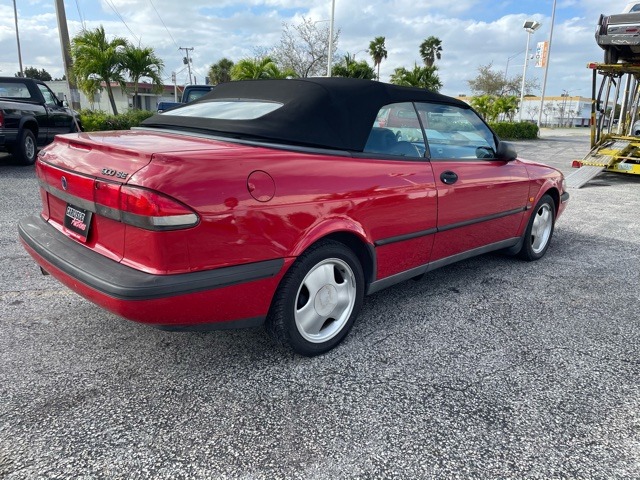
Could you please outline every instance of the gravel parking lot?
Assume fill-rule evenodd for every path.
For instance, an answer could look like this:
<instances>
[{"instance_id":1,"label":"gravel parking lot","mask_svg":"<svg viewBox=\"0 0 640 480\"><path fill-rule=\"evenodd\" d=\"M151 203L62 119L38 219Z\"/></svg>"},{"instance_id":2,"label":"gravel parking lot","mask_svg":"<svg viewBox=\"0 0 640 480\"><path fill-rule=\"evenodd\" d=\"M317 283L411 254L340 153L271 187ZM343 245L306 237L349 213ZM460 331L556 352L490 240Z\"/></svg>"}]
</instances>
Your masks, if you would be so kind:
<instances>
[{"instance_id":1,"label":"gravel parking lot","mask_svg":"<svg viewBox=\"0 0 640 480\"><path fill-rule=\"evenodd\" d=\"M570 205L559 221L550 250L542 261L529 263L495 254L487 255L432 272L420 281L409 281L365 299L363 310L347 341L325 356L308 360L277 349L261 329L204 333L169 333L128 322L95 307L40 272L17 240L16 220L39 210L40 201L33 169L15 166L0 156L0 478L168 479L509 478L640 479L640 178L605 173L580 190L572 190ZM574 130L566 132L545 131L541 140L517 143L521 157L545 161L570 173L570 162L588 152L588 131Z\"/></svg>"}]
</instances>

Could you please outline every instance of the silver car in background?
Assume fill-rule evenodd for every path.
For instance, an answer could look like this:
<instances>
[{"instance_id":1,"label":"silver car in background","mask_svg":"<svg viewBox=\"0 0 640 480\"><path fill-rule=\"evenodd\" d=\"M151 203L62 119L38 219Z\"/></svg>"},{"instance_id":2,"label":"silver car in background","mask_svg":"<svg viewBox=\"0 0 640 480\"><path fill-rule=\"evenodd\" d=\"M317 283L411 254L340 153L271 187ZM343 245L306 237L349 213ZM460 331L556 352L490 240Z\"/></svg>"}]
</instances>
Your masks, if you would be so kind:
<instances>
[{"instance_id":1,"label":"silver car in background","mask_svg":"<svg viewBox=\"0 0 640 480\"><path fill-rule=\"evenodd\" d=\"M640 2L635 1L633 2L628 2L622 13L611 15L601 15L599 19L595 37L598 44L604 51L604 64L614 64L621 60L631 62L640 60Z\"/></svg>"}]
</instances>

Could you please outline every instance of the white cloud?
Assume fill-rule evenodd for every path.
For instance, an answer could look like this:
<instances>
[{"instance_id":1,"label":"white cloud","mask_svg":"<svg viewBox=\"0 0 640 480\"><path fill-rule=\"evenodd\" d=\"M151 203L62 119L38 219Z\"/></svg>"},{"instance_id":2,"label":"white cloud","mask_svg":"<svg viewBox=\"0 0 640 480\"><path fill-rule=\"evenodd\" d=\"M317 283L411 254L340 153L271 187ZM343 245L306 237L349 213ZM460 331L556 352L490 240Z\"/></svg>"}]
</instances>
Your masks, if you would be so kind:
<instances>
[{"instance_id":1,"label":"white cloud","mask_svg":"<svg viewBox=\"0 0 640 480\"><path fill-rule=\"evenodd\" d=\"M418 50L421 41L432 34L443 40L443 58L438 63L445 94L469 93L467 81L475 76L478 66L492 62L495 68L502 71L509 57L514 56L509 65L509 76L521 73L524 56L514 55L524 50L527 38L522 26L524 19L534 18L544 26L532 36L532 51L537 42L548 38L551 12L539 9L550 9L550 2L520 2L517 7L526 13L497 15L492 19L487 10L501 11L516 4L513 0L489 4L475 0L417 2L413 0L336 0L336 28L342 29L338 54L349 52L360 59L371 60L366 52L370 41L377 36L385 36L389 57L381 65L381 77L387 80L395 68L402 66L410 67L420 60ZM320 21L330 18L331 1L291 0L221 0L214 3L209 0L178 2L171 0L152 0L170 33L166 30L149 0L110 0L143 45L153 47L165 63L167 79L172 70L183 71L182 54L177 47L193 47L193 65L199 82L203 81L209 65L225 56L235 60L252 55L256 47L269 47L278 43L283 21L299 21L302 15ZM609 2L605 7L600 0L565 0L558 2L559 15L555 25L547 93L558 94L564 90L581 90L581 95L589 95L591 76L585 67L588 61L601 61L602 54L593 37L598 14L621 11L626 1ZM21 6L19 19L24 66L45 67L54 76L62 76L62 59L54 13L49 2L33 0ZM13 75L18 69L12 7L0 4L0 75ZM88 29L102 24L110 35L123 36L137 42L124 24L115 16L111 7L103 0L98 5L80 5ZM81 30L76 4L68 4L67 11L70 36ZM542 78L542 71L531 66L527 76ZM187 73L181 72L178 78L184 82ZM485 20L474 19L473 11ZM574 14L566 18L567 10ZM603 8L612 12L600 12Z\"/></svg>"}]
</instances>

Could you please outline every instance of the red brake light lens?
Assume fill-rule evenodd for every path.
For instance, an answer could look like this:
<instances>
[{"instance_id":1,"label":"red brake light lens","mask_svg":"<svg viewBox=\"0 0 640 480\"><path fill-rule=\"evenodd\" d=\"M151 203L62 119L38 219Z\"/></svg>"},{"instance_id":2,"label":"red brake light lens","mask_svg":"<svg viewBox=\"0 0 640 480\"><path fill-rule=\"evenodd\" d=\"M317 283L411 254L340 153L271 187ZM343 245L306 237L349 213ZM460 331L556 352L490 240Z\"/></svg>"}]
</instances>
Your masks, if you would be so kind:
<instances>
[{"instance_id":1,"label":"red brake light lens","mask_svg":"<svg viewBox=\"0 0 640 480\"><path fill-rule=\"evenodd\" d=\"M120 189L120 203L119 207L122 213L122 221L142 228L156 230L170 230L190 227L198 224L198 216L190 209L174 199L154 191L123 185Z\"/></svg>"}]
</instances>

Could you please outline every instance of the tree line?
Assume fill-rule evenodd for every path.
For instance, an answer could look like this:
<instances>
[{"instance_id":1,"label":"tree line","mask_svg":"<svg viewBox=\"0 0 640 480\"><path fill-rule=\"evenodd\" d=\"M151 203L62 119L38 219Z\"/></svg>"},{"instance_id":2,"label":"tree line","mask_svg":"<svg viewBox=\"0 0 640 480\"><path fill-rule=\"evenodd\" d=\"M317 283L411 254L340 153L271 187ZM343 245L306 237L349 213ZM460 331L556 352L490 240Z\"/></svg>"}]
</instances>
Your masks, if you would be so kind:
<instances>
[{"instance_id":1,"label":"tree line","mask_svg":"<svg viewBox=\"0 0 640 480\"><path fill-rule=\"evenodd\" d=\"M91 99L105 88L114 114L118 113L111 85L118 84L125 91L130 88L136 108L140 79L146 79L154 91L161 92L164 63L155 53L153 48L136 46L123 37L109 38L102 26L92 30L83 30L71 40L73 73L79 88ZM330 40L328 27L305 17L301 23L283 25L280 42L272 48L257 47L253 56L234 61L225 57L211 65L208 71L208 80L213 84L237 80L258 79L301 78L326 75L329 46L336 52L340 34L339 28ZM492 68L492 64L479 66L477 76L467 82L474 96L469 101L483 117L493 122L502 115L511 121L519 106L517 97L521 76L510 78ZM429 36L417 48L422 63L414 62L413 68L397 67L390 77L390 83L439 91L442 87L436 62L442 58L442 42L438 37ZM376 36L363 51L372 59L372 65L365 59L357 59L355 54L346 53L331 66L331 76L380 80L380 65L389 57L385 36ZM24 71L27 76L47 81L52 79L47 71L29 67ZM526 92L538 87L536 81L529 80L526 84Z\"/></svg>"},{"instance_id":2,"label":"tree line","mask_svg":"<svg viewBox=\"0 0 640 480\"><path fill-rule=\"evenodd\" d=\"M226 57L211 65L208 74L210 82L214 84L237 80L275 78L303 78L311 76L322 76L326 73L329 43L329 32L327 27L321 27L309 19L305 19L300 24L294 25L285 24L280 43L271 49L262 49L253 57L245 58L235 63ZM442 42L439 38L432 36L424 40L418 49L424 65L414 64L413 70L404 67L396 68L390 79L391 83L437 91L443 86L437 74L435 61L441 59L442 51ZM388 56L385 36L377 36L370 42L366 50L373 62L373 67L365 60L357 60L354 54L346 53L331 67L331 75L335 77L343 77L380 80L380 65ZM332 40L332 50L336 49L340 33L339 29Z\"/></svg>"},{"instance_id":3,"label":"tree line","mask_svg":"<svg viewBox=\"0 0 640 480\"><path fill-rule=\"evenodd\" d=\"M71 40L72 72L80 90L91 99L99 92L106 90L113 113L118 114L113 92L113 84L117 84L125 91L131 89L134 107L137 106L138 86L141 79L148 81L153 89L159 92L163 87L162 79L164 63L155 53L153 48L136 46L123 37L108 37L102 25L94 30L84 29ZM305 18L298 24L284 24L280 43L272 48L257 47L255 56L243 58L235 62L225 57L211 65L208 72L208 79L213 84L236 80L256 79L299 78L325 75L328 61L329 41L332 51L336 51L340 33L339 28L329 40L329 28ZM415 64L412 69L396 68L390 79L391 83L417 87L437 91L442 87L435 63L442 56L442 41L433 36L424 40L418 49L424 65ZM380 64L388 57L384 36L378 36L371 41L366 51L373 61L373 67L365 60L356 60L355 55L346 53L331 68L331 76L380 80ZM46 71L27 68L25 74L48 81L52 78Z\"/></svg>"}]
</instances>

